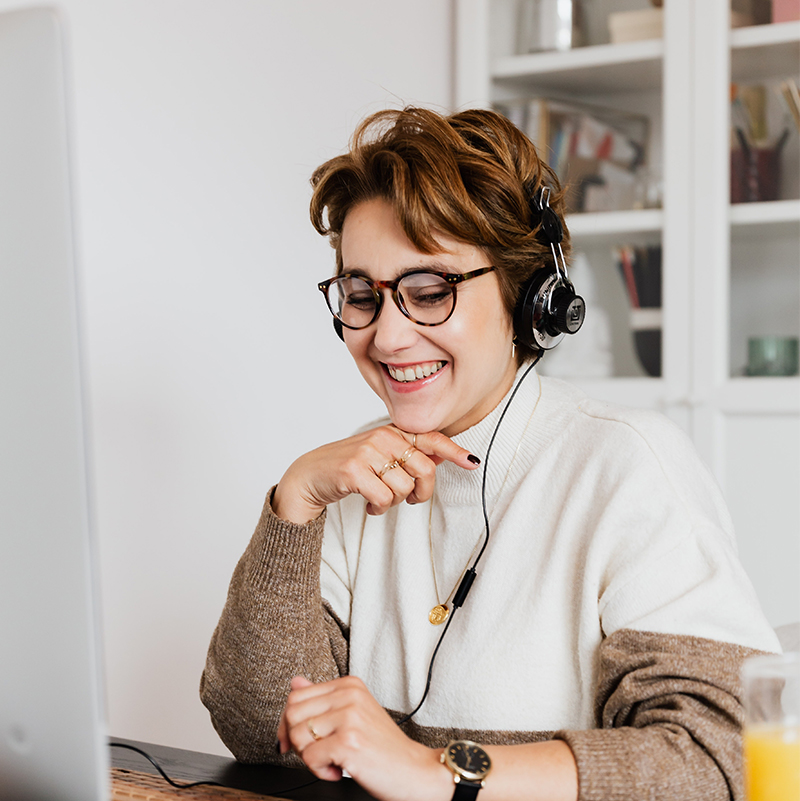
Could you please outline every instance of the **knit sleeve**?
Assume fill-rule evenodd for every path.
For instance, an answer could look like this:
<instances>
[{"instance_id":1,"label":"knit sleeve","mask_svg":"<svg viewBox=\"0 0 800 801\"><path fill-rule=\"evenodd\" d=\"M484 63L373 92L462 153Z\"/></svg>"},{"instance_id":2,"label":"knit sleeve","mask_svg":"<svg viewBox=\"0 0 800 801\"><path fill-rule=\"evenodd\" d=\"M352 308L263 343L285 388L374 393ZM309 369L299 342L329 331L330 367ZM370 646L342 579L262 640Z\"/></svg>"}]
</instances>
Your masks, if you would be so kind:
<instances>
[{"instance_id":1,"label":"knit sleeve","mask_svg":"<svg viewBox=\"0 0 800 801\"><path fill-rule=\"evenodd\" d=\"M348 673L348 631L320 594L320 566L325 514L305 525L292 524L277 517L271 509L271 489L254 535L233 574L225 606L211 641L200 687L201 698L222 741L241 762L301 764L296 756L279 757L276 751L278 724L294 675L302 675L315 683L329 680Z\"/></svg>"},{"instance_id":2,"label":"knit sleeve","mask_svg":"<svg viewBox=\"0 0 800 801\"><path fill-rule=\"evenodd\" d=\"M569 743L576 759L579 779L579 801L626 801L631 798L664 801L722 801L743 799L741 768L741 736L742 714L739 672L743 659L758 652L744 647L691 636L669 635L625 629L616 632L603 641L599 653L599 672L595 706L597 728L585 731L560 731L554 736Z\"/></svg>"}]
</instances>

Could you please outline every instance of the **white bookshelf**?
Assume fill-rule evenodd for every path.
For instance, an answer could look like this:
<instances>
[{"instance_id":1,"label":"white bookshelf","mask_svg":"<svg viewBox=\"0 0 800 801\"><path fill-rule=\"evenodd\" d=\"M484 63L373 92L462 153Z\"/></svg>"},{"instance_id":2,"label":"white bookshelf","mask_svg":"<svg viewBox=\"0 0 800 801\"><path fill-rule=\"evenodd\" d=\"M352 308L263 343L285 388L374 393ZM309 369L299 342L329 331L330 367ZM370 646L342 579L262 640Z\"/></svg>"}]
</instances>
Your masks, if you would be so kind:
<instances>
[{"instance_id":1,"label":"white bookshelf","mask_svg":"<svg viewBox=\"0 0 800 801\"><path fill-rule=\"evenodd\" d=\"M613 91L621 85L633 90L654 89L660 86L664 48L662 39L650 41L590 46L564 52L549 52L499 57L492 61L491 76L497 85L515 85L523 88L529 83L540 89L555 90L580 93Z\"/></svg>"},{"instance_id":2,"label":"white bookshelf","mask_svg":"<svg viewBox=\"0 0 800 801\"><path fill-rule=\"evenodd\" d=\"M730 223L732 227L732 236L746 236L751 232L753 227L757 226L770 235L778 237L784 236L788 237L800 230L800 200L788 200L736 204L730 205Z\"/></svg>"},{"instance_id":3,"label":"white bookshelf","mask_svg":"<svg viewBox=\"0 0 800 801\"><path fill-rule=\"evenodd\" d=\"M653 168L663 181L663 208L572 215L567 219L575 250L586 252L618 335L625 332L626 299L610 250L620 244L663 245L663 326L661 378L649 378L636 371L630 345L614 340L620 367L611 378L571 378L593 395L612 401L657 409L669 415L687 431L723 486L735 495L732 507L744 553L763 553L771 535L781 544L769 562L782 586L792 584L766 612L779 625L790 601L798 606L792 619L800 618L800 546L800 504L797 492L773 494L769 487L800 486L800 377L755 378L743 375L748 335L800 335L800 147L796 130L785 155L783 191L778 201L730 204L730 84L800 80L800 21L729 30L729 0L665 0L665 38L612 45L598 36L589 46L561 52L515 55L515 0L457 0L457 107L481 106L540 95L647 113L651 123ZM759 504L759 497L741 497L751 471L760 471L757 485L769 498L769 532L757 527L748 503ZM609 0L602 4L583 4L593 14L633 8L632 0Z\"/></svg>"},{"instance_id":4,"label":"white bookshelf","mask_svg":"<svg viewBox=\"0 0 800 801\"><path fill-rule=\"evenodd\" d=\"M644 209L640 210L587 213L570 215L567 222L572 237L582 246L590 246L606 245L620 241L621 236L625 241L638 244L660 240L663 227L664 216L661 209Z\"/></svg>"}]
</instances>

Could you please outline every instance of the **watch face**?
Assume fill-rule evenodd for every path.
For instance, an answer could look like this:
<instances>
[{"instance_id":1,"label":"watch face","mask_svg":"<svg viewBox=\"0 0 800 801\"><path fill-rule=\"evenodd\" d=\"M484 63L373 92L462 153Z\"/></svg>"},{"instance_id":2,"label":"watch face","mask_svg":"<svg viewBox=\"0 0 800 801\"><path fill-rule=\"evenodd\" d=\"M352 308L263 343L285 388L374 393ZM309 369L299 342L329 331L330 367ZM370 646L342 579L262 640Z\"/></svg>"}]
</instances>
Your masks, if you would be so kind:
<instances>
[{"instance_id":1,"label":"watch face","mask_svg":"<svg viewBox=\"0 0 800 801\"><path fill-rule=\"evenodd\" d=\"M478 745L469 741L456 741L449 744L446 750L446 760L456 773L469 780L482 780L487 776L491 767L491 762L487 753Z\"/></svg>"}]
</instances>

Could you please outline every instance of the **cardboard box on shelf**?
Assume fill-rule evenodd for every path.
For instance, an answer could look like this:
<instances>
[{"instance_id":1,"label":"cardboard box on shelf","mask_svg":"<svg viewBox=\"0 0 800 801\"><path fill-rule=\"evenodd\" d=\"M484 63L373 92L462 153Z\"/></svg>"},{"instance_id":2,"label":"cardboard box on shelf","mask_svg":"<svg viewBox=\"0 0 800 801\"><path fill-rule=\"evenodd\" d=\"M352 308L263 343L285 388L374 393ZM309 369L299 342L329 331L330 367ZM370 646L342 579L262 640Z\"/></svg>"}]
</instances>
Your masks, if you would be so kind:
<instances>
[{"instance_id":1,"label":"cardboard box on shelf","mask_svg":"<svg viewBox=\"0 0 800 801\"><path fill-rule=\"evenodd\" d=\"M663 34L663 8L646 8L636 10L611 13L608 20L611 43L618 43L661 38Z\"/></svg>"},{"instance_id":2,"label":"cardboard box on shelf","mask_svg":"<svg viewBox=\"0 0 800 801\"><path fill-rule=\"evenodd\" d=\"M611 43L618 43L662 38L664 26L663 16L664 12L662 7L656 7L611 13L608 20ZM756 21L752 13L748 11L741 11L734 8L731 12L731 28L737 28L752 25ZM790 4L800 4L800 0L782 0Z\"/></svg>"},{"instance_id":3,"label":"cardboard box on shelf","mask_svg":"<svg viewBox=\"0 0 800 801\"><path fill-rule=\"evenodd\" d=\"M746 12L740 12L733 10L731 12L731 28L736 28L747 27L755 24L755 18L750 14Z\"/></svg>"}]
</instances>

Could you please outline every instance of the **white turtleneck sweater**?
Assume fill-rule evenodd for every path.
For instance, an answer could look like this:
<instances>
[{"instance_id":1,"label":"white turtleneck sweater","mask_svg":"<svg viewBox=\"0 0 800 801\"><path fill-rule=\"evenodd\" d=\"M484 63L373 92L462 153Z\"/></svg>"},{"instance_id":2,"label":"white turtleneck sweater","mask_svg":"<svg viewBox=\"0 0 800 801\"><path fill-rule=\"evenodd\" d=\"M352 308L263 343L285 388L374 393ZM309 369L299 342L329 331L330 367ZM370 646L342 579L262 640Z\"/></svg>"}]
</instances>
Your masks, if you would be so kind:
<instances>
[{"instance_id":1,"label":"white turtleneck sweater","mask_svg":"<svg viewBox=\"0 0 800 801\"><path fill-rule=\"evenodd\" d=\"M492 532L469 597L452 622L436 660L430 695L415 719L421 726L536 732L597 726L595 703L600 641L623 629L669 635L688 635L765 650L780 650L737 557L730 519L716 484L684 434L661 415L595 402L568 384L532 373L525 380L506 414L486 465L487 446L506 401L477 425L453 438L487 466L486 498ZM432 560L441 601L451 593L484 535L481 495L483 467L469 472L446 462L438 467L433 504L400 505L379 517L367 516L363 498L353 495L328 509L322 548L321 593L349 631L349 671L363 679L382 706L401 713L413 710L423 693L430 658L442 628L429 623L428 611L437 603Z\"/></svg>"},{"instance_id":2,"label":"white turtleneck sweater","mask_svg":"<svg viewBox=\"0 0 800 801\"><path fill-rule=\"evenodd\" d=\"M722 801L742 799L740 666L756 650L780 650L738 560L729 517L714 482L684 435L661 415L598 403L567 384L530 373L512 402L488 459L485 451L506 401L481 422L453 439L484 461L491 535L469 597L454 617L436 661L429 698L403 731L428 746L441 747L456 736L501 745L558 737L570 745L578 768L579 801L612 801L657 797L661 801ZM200 693L224 742L241 761L302 764L296 756L275 754L276 734L293 675L321 682L348 673L361 677L378 701L397 717L414 709L423 693L430 657L442 629L427 621L436 600L432 556L442 600L450 594L484 533L481 500L482 468L470 472L446 463L438 465L434 504L399 505L380 517L367 516L361 496L350 496L304 526L288 523L274 515L269 494L254 534L233 575L225 608L210 645Z\"/></svg>"}]
</instances>

